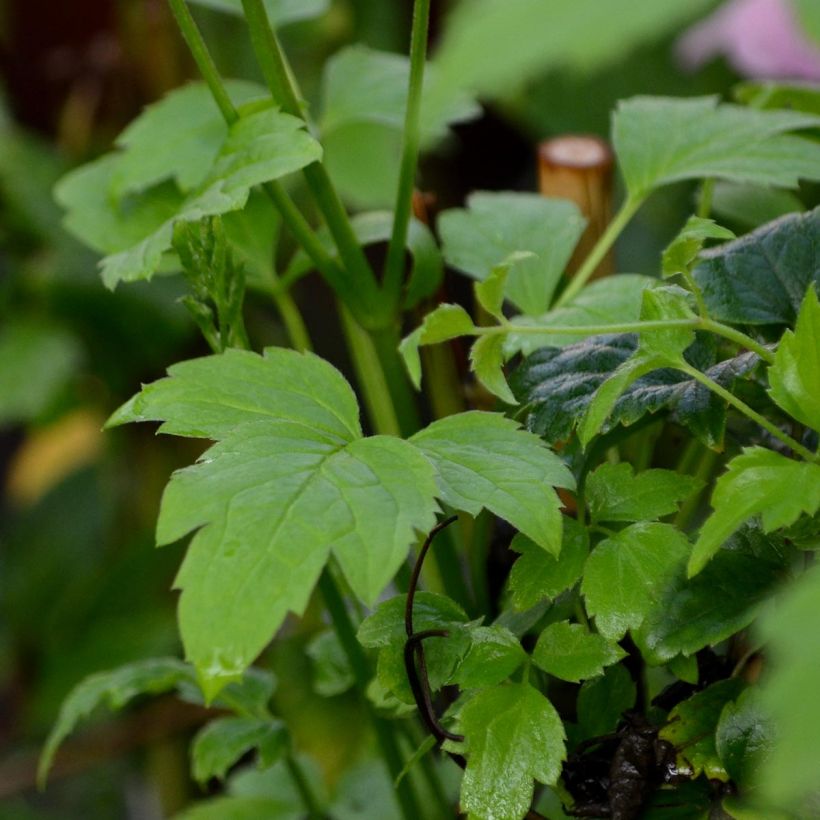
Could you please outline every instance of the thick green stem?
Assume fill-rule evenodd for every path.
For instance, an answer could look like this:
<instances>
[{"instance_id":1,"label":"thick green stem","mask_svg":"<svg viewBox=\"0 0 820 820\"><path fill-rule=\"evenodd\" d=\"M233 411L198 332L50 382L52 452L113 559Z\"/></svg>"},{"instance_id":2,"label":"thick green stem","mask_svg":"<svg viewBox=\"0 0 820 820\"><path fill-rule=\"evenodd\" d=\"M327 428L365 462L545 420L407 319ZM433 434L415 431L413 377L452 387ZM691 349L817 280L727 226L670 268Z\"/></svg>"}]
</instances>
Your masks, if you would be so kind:
<instances>
[{"instance_id":1,"label":"thick green stem","mask_svg":"<svg viewBox=\"0 0 820 820\"><path fill-rule=\"evenodd\" d=\"M728 390L695 368L689 365L679 365L675 368L687 374L714 392L732 406L782 442L794 452L809 462L814 462L818 460L817 456L790 436L785 433L770 421L747 405Z\"/></svg>"},{"instance_id":2,"label":"thick green stem","mask_svg":"<svg viewBox=\"0 0 820 820\"><path fill-rule=\"evenodd\" d=\"M644 201L644 197L628 197L614 218L600 238L577 272L572 278L566 288L556 302L555 307L561 306L572 300L583 288L605 256L614 244L622 231Z\"/></svg>"},{"instance_id":3,"label":"thick green stem","mask_svg":"<svg viewBox=\"0 0 820 820\"><path fill-rule=\"evenodd\" d=\"M415 0L411 40L409 85L403 137L403 145L397 196L394 212L393 229L388 250L383 287L385 292L394 308L398 306L405 264L405 250L412 208L412 200L421 139L420 116L426 59L430 9L430 0Z\"/></svg>"},{"instance_id":4,"label":"thick green stem","mask_svg":"<svg viewBox=\"0 0 820 820\"><path fill-rule=\"evenodd\" d=\"M703 219L708 219L711 213L715 184L715 178L706 178L702 183L699 194L697 209L697 216Z\"/></svg>"},{"instance_id":5,"label":"thick green stem","mask_svg":"<svg viewBox=\"0 0 820 820\"><path fill-rule=\"evenodd\" d=\"M356 633L343 599L329 570L325 570L319 580L319 588L341 644L349 662L360 692L364 693L370 681L371 672L367 658L356 637ZM401 752L395 736L389 723L375 714L369 702L365 701L366 706L383 756L394 781L398 778L404 766ZM404 820L416 820L424 816L419 805L415 794L408 780L404 778L397 787L397 795Z\"/></svg>"},{"instance_id":6,"label":"thick green stem","mask_svg":"<svg viewBox=\"0 0 820 820\"><path fill-rule=\"evenodd\" d=\"M398 331L391 325L380 330L371 332L371 336L391 396L402 435L409 436L418 431L421 425L415 394L410 385L403 362L398 352L399 338Z\"/></svg>"}]
</instances>

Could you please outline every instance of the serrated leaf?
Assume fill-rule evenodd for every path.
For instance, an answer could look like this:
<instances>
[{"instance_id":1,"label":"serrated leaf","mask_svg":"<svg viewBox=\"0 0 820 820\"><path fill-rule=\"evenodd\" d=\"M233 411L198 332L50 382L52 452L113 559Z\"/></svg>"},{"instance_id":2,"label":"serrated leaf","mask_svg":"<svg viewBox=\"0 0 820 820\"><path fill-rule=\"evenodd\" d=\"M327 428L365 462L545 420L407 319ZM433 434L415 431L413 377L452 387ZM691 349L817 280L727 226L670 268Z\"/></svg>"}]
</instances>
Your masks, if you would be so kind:
<instances>
[{"instance_id":1,"label":"serrated leaf","mask_svg":"<svg viewBox=\"0 0 820 820\"><path fill-rule=\"evenodd\" d=\"M582 739L604 735L614 731L619 723L624 712L634 707L637 693L636 686L625 666L619 664L605 669L603 675L584 681L578 693L577 706L578 723Z\"/></svg>"},{"instance_id":2,"label":"serrated leaf","mask_svg":"<svg viewBox=\"0 0 820 820\"><path fill-rule=\"evenodd\" d=\"M560 718L551 703L539 692L527 684L510 684L480 691L466 703L460 714L460 726L466 738L467 765L461 787L461 808L474 816L499 820L518 820L529 810L533 792L533 779L545 784L554 784L558 779L565 752L564 747L565 734Z\"/></svg>"},{"instance_id":3,"label":"serrated leaf","mask_svg":"<svg viewBox=\"0 0 820 820\"><path fill-rule=\"evenodd\" d=\"M148 106L117 138L116 145L120 149L107 190L117 203L127 194L141 192L163 181L173 180L185 194L195 189L205 180L228 133L228 128L207 86L200 82L186 85L170 92L159 101ZM225 83L226 92L236 106L254 99L267 99L266 88L255 83L233 80Z\"/></svg>"},{"instance_id":4,"label":"serrated leaf","mask_svg":"<svg viewBox=\"0 0 820 820\"><path fill-rule=\"evenodd\" d=\"M45 743L38 766L38 783L44 784L57 750L63 741L79 723L89 717L98 707L105 706L113 711L121 710L137 697L144 694L159 694L175 690L183 682L191 683L194 679L193 668L175 658L159 658L134 663L88 677L75 687L62 703L59 715Z\"/></svg>"},{"instance_id":5,"label":"serrated leaf","mask_svg":"<svg viewBox=\"0 0 820 820\"><path fill-rule=\"evenodd\" d=\"M767 224L739 239L704 252L693 274L712 317L723 322L758 325L793 325L807 290L812 283L820 289L820 207L807 213L788 215Z\"/></svg>"},{"instance_id":6,"label":"serrated leaf","mask_svg":"<svg viewBox=\"0 0 820 820\"><path fill-rule=\"evenodd\" d=\"M515 396L528 407L527 425L530 430L552 442L566 440L589 405L593 394L637 349L637 337L627 334L616 336L595 336L562 349L545 348L532 355L511 375L510 382ZM679 371L665 368L651 372L636 380L617 400L603 429L607 431L618 424L631 425L648 413L671 411L672 418L687 427L708 446L721 448L727 405L709 390ZM736 379L750 371L760 361L755 354L746 353L713 366L709 356L693 356L697 344L687 354L688 360L724 387L730 388Z\"/></svg>"},{"instance_id":7,"label":"serrated leaf","mask_svg":"<svg viewBox=\"0 0 820 820\"><path fill-rule=\"evenodd\" d=\"M505 519L547 551L557 555L560 550L562 522L559 499L553 487L574 488L574 478L563 462L536 437L520 428L518 423L499 414L474 411L448 417L433 423L410 439L431 461L437 472L441 497L449 504L474 516L484 508Z\"/></svg>"},{"instance_id":8,"label":"serrated leaf","mask_svg":"<svg viewBox=\"0 0 820 820\"><path fill-rule=\"evenodd\" d=\"M719 225L713 220L692 215L678 234L662 253L662 271L664 278L689 271L702 250L706 241L710 239L730 240L735 238L735 233Z\"/></svg>"},{"instance_id":9,"label":"serrated leaf","mask_svg":"<svg viewBox=\"0 0 820 820\"><path fill-rule=\"evenodd\" d=\"M786 546L782 538L765 535L755 527L744 527L729 539L700 574L692 579L687 579L685 564L681 564L660 594L637 634L632 634L648 663L655 664L665 663L680 654L691 655L706 646L715 645L748 626L755 618L761 606L786 577L792 553Z\"/></svg>"},{"instance_id":10,"label":"serrated leaf","mask_svg":"<svg viewBox=\"0 0 820 820\"><path fill-rule=\"evenodd\" d=\"M561 621L549 625L541 632L532 655L533 662L544 671L563 680L576 683L582 680L600 675L606 667L622 659L626 654L622 649L599 634L590 632L584 625Z\"/></svg>"},{"instance_id":11,"label":"serrated leaf","mask_svg":"<svg viewBox=\"0 0 820 820\"><path fill-rule=\"evenodd\" d=\"M816 430L820 430L820 302L814 287L809 287L798 316L795 332L787 330L782 337L775 355L775 362L768 370L770 388L769 393L778 405L800 422Z\"/></svg>"},{"instance_id":12,"label":"serrated leaf","mask_svg":"<svg viewBox=\"0 0 820 820\"><path fill-rule=\"evenodd\" d=\"M241 717L224 717L212 721L196 734L191 749L193 779L203 785L213 778L224 780L228 770L250 751L257 750L259 767L271 766L285 751L288 740L285 724L281 720Z\"/></svg>"},{"instance_id":13,"label":"serrated leaf","mask_svg":"<svg viewBox=\"0 0 820 820\"><path fill-rule=\"evenodd\" d=\"M820 164L820 145L791 135L786 132L820 126L820 117L797 112L755 110L734 105L720 104L717 97L678 99L659 97L636 97L620 103L613 117L613 138L615 149L630 197L640 199L662 185L681 180L710 177L782 187L795 187L800 178L817 179Z\"/></svg>"},{"instance_id":14,"label":"serrated leaf","mask_svg":"<svg viewBox=\"0 0 820 820\"><path fill-rule=\"evenodd\" d=\"M412 382L418 390L421 383L421 364L418 348L425 345L434 344L475 333L476 328L470 316L459 304L441 304L433 311L425 316L422 325L402 340L399 350L403 358Z\"/></svg>"},{"instance_id":15,"label":"serrated leaf","mask_svg":"<svg viewBox=\"0 0 820 820\"><path fill-rule=\"evenodd\" d=\"M716 751L724 767L733 781L744 786L754 786L759 780L759 768L762 760L774 743L775 727L763 708L759 690L755 687L749 687L733 702L726 703L722 710L715 734Z\"/></svg>"},{"instance_id":16,"label":"serrated leaf","mask_svg":"<svg viewBox=\"0 0 820 820\"><path fill-rule=\"evenodd\" d=\"M517 401L508 384L504 372L504 345L505 341L502 334L480 336L473 345L470 351L470 366L479 382L490 392L503 402L509 405L516 405Z\"/></svg>"},{"instance_id":17,"label":"serrated leaf","mask_svg":"<svg viewBox=\"0 0 820 820\"><path fill-rule=\"evenodd\" d=\"M510 358L516 353L530 354L542 347L563 347L580 342L588 338L588 334L555 333L550 331L550 326L577 327L638 321L640 317L643 293L647 288L656 286L657 279L636 274L620 274L595 281L586 287L568 303L537 317L513 317L505 346L506 358ZM515 325L524 324L528 326L543 325L543 332L515 332Z\"/></svg>"},{"instance_id":18,"label":"serrated leaf","mask_svg":"<svg viewBox=\"0 0 820 820\"><path fill-rule=\"evenodd\" d=\"M751 447L728 463L727 470L717 481L711 501L714 510L702 527L689 561L688 570L690 577L699 573L725 541L744 523L754 516L760 515L764 533L793 524L803 511L812 516L820 507L820 465L794 461L766 448Z\"/></svg>"},{"instance_id":19,"label":"serrated leaf","mask_svg":"<svg viewBox=\"0 0 820 820\"><path fill-rule=\"evenodd\" d=\"M820 655L820 620L817 603L820 598L820 571L813 567L793 585L785 590L781 600L761 619L760 630L767 643L766 655L771 661L771 670L761 691L761 705L774 722L777 736L774 746L762 765L759 782L765 795L779 806L798 809L802 799L817 792L817 733L820 729L820 705L816 697L820 683L820 665L815 661Z\"/></svg>"},{"instance_id":20,"label":"serrated leaf","mask_svg":"<svg viewBox=\"0 0 820 820\"><path fill-rule=\"evenodd\" d=\"M335 631L327 630L320 633L307 644L305 651L311 662L313 677L313 688L315 692L323 697L332 697L349 690L355 683L355 676L343 647Z\"/></svg>"},{"instance_id":21,"label":"serrated leaf","mask_svg":"<svg viewBox=\"0 0 820 820\"><path fill-rule=\"evenodd\" d=\"M598 544L588 558L581 587L589 614L595 617L595 624L601 634L610 640L619 640L630 630L638 630L647 615L656 605L674 573L686 560L691 549L685 534L668 524L641 522L630 526Z\"/></svg>"},{"instance_id":22,"label":"serrated leaf","mask_svg":"<svg viewBox=\"0 0 820 820\"><path fill-rule=\"evenodd\" d=\"M172 367L169 378L151 385L114 415L113 423L151 419L164 420L163 432L220 439L195 466L176 472L165 491L157 529L158 543L170 543L196 530L176 583L182 591L178 616L187 655L196 665L211 695L241 672L265 646L290 610L300 614L332 549L355 593L372 603L404 559L417 531L428 531L436 519L434 467L412 444L389 437L361 438L355 396L339 372L315 356L269 348L264 357L236 350Z\"/></svg>"},{"instance_id":23,"label":"serrated leaf","mask_svg":"<svg viewBox=\"0 0 820 820\"><path fill-rule=\"evenodd\" d=\"M134 245L103 259L101 265L103 281L111 289L119 282L150 278L159 266L164 252L170 249L174 225L178 221L198 221L204 217L223 214L243 208L254 185L277 179L321 159L321 147L304 129L302 121L271 107L246 114L231 126L210 170L201 186L181 203L174 214Z\"/></svg>"},{"instance_id":24,"label":"serrated leaf","mask_svg":"<svg viewBox=\"0 0 820 820\"><path fill-rule=\"evenodd\" d=\"M456 209L444 212L439 218L438 224L447 263L479 281L487 279L495 268L516 252L528 252L532 257L520 261L510 270L505 287L505 296L526 314L538 316L549 309L555 289L586 224L576 205L568 200L552 199L535 194L477 192L468 197L467 209Z\"/></svg>"},{"instance_id":25,"label":"serrated leaf","mask_svg":"<svg viewBox=\"0 0 820 820\"><path fill-rule=\"evenodd\" d=\"M684 760L696 778L702 773L710 780L728 781L730 778L717 752L715 734L724 706L738 697L746 685L739 677L718 682L695 694L672 709L667 723L659 733L659 737L677 747L679 760Z\"/></svg>"},{"instance_id":26,"label":"serrated leaf","mask_svg":"<svg viewBox=\"0 0 820 820\"><path fill-rule=\"evenodd\" d=\"M492 686L502 683L524 662L526 655L517 638L506 628L493 625L472 628L469 633L470 647L467 653L458 666L451 681L464 689Z\"/></svg>"},{"instance_id":27,"label":"serrated leaf","mask_svg":"<svg viewBox=\"0 0 820 820\"><path fill-rule=\"evenodd\" d=\"M631 465L625 461L617 464L604 463L589 475L585 487L585 498L592 521L650 521L677 512L679 504L704 485L700 479L669 470L653 469L643 471L636 475Z\"/></svg>"},{"instance_id":28,"label":"serrated leaf","mask_svg":"<svg viewBox=\"0 0 820 820\"><path fill-rule=\"evenodd\" d=\"M288 23L304 20L320 16L329 8L330 0L263 0L269 19L273 26L282 26ZM239 16L244 15L241 0L189 0L194 4Z\"/></svg>"},{"instance_id":29,"label":"serrated leaf","mask_svg":"<svg viewBox=\"0 0 820 820\"><path fill-rule=\"evenodd\" d=\"M406 595L399 595L379 604L375 611L363 620L357 632L357 638L366 648L383 648L398 639L404 641L406 637L404 619ZM443 628L456 624L467 623L467 617L462 608L454 601L446 596L421 590L415 594L413 611L415 632Z\"/></svg>"},{"instance_id":30,"label":"serrated leaf","mask_svg":"<svg viewBox=\"0 0 820 820\"><path fill-rule=\"evenodd\" d=\"M474 290L477 301L486 312L501 322L506 321L502 309L505 296L506 285L510 272L516 265L531 259L534 255L528 252L515 252L493 267L488 277L479 281L474 285Z\"/></svg>"},{"instance_id":31,"label":"serrated leaf","mask_svg":"<svg viewBox=\"0 0 820 820\"><path fill-rule=\"evenodd\" d=\"M557 557L549 554L523 534L517 534L509 548L521 554L514 564L509 577L513 603L516 609L523 611L533 607L547 598L555 598L575 584L581 577L584 565L589 553L587 530L574 519L564 517L561 551Z\"/></svg>"}]
</instances>

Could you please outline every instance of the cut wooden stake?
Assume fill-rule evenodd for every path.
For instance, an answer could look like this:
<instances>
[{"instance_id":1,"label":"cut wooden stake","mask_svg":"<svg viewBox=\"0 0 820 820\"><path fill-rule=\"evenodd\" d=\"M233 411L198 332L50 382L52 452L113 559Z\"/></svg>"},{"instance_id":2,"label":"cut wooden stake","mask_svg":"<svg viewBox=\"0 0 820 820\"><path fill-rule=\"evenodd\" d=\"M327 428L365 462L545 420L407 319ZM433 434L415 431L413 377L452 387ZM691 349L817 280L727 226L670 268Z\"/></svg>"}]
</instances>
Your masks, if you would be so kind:
<instances>
[{"instance_id":1,"label":"cut wooden stake","mask_svg":"<svg viewBox=\"0 0 820 820\"><path fill-rule=\"evenodd\" d=\"M612 186L614 157L611 148L604 140L592 135L565 135L542 142L538 150L539 186L541 195L572 200L577 204L588 222L588 226L581 238L568 266L568 274L572 275L603 233L611 220ZM593 279L608 275L614 271L614 262L611 252L602 261L593 275Z\"/></svg>"}]
</instances>

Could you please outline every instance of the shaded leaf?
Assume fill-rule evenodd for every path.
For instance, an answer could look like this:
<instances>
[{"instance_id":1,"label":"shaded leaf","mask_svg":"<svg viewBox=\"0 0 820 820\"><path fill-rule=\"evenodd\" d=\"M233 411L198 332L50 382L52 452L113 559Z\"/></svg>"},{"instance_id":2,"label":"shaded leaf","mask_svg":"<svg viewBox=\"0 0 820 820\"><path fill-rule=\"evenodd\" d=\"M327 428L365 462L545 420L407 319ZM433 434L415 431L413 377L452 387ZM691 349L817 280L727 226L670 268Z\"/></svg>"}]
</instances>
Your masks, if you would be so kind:
<instances>
[{"instance_id":1,"label":"shaded leaf","mask_svg":"<svg viewBox=\"0 0 820 820\"><path fill-rule=\"evenodd\" d=\"M752 230L787 214L805 211L805 207L799 197L790 191L757 186L725 182L717 182L714 187L712 207L712 211L723 220L744 230Z\"/></svg>"},{"instance_id":2,"label":"shaded leaf","mask_svg":"<svg viewBox=\"0 0 820 820\"><path fill-rule=\"evenodd\" d=\"M311 662L313 675L313 687L315 692L324 697L332 697L349 690L355 683L355 676L343 647L335 631L327 630L320 633L307 644L305 651Z\"/></svg>"},{"instance_id":3,"label":"shaded leaf","mask_svg":"<svg viewBox=\"0 0 820 820\"><path fill-rule=\"evenodd\" d=\"M583 682L578 694L577 705L578 723L582 739L604 735L614 731L619 723L624 712L634 707L637 693L635 684L625 666L619 664L605 669L603 675Z\"/></svg>"},{"instance_id":4,"label":"shaded leaf","mask_svg":"<svg viewBox=\"0 0 820 820\"><path fill-rule=\"evenodd\" d=\"M733 702L726 703L721 713L715 736L716 749L722 763L732 780L742 785L753 787L759 780L759 768L762 760L772 747L775 735L775 728L771 720L762 707L758 689L750 686Z\"/></svg>"},{"instance_id":5,"label":"shaded leaf","mask_svg":"<svg viewBox=\"0 0 820 820\"><path fill-rule=\"evenodd\" d=\"M627 653L601 635L591 632L583 625L562 621L548 625L541 633L532 655L533 662L544 671L558 678L576 683L582 680L600 675L606 667L622 659Z\"/></svg>"}]
</instances>

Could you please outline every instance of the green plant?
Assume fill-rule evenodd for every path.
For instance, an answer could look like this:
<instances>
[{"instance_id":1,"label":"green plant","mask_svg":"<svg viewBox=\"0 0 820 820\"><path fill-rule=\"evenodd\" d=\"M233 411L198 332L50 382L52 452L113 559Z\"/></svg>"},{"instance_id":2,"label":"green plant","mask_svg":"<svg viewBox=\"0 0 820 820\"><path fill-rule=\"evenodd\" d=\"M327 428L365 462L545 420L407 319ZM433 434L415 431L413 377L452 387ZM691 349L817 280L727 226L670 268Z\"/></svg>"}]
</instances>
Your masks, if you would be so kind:
<instances>
[{"instance_id":1,"label":"green plant","mask_svg":"<svg viewBox=\"0 0 820 820\"><path fill-rule=\"evenodd\" d=\"M158 420L162 433L214 442L196 463L174 473L165 491L156 528L159 545L193 535L176 581L185 662L169 659L141 663L89 678L68 697L42 758L43 779L63 738L101 703L119 709L139 695L168 692L227 711L202 731L191 748L196 780L222 779L252 749L264 774L187 813L191 817L290 817L270 787L286 778L308 816L333 815L339 807L324 795L270 708L275 681L252 665L286 621L318 596L334 629L310 647L325 693L357 690L405 819L450 813L446 762L418 732L416 705L447 755L464 767L459 803L473 818L519 818L591 803L611 808L611 789L598 774L598 802L573 787L567 766L596 767L586 748L607 748L625 712L636 711L677 756L677 779L662 783L652 766L641 773L647 787L629 817L677 799L703 817L717 804L735 818L811 811L820 713L800 669L816 666L817 649L793 631L818 626L809 557L818 544L820 388L820 209L784 217L739 238L710 219L720 186L751 186L755 196L820 178L819 116L809 111L722 104L716 98L627 100L614 113L612 136L627 195L611 224L573 278L565 270L585 223L574 203L524 194L480 193L440 218L441 250L428 228L410 217L420 147L475 110L468 89L491 95L499 78L463 70L489 30L458 15L424 84L429 0L416 1L410 60L357 48L333 59L327 80L328 98L318 126L312 124L270 20L289 4L241 0L252 46L267 87L222 80L184 0L169 2L205 82L174 91L127 128L113 153L68 174L56 189L69 229L103 254L102 277L109 287L182 270L191 292L184 300L214 355L175 364L111 416L108 426ZM625 226L656 190L680 180L703 180L699 208L665 252L659 271L674 284L630 273L587 283ZM469 360L476 379L499 402L495 412L469 410L420 423L422 408L410 386L422 384L424 349L462 337L473 339ZM393 196L393 212L349 216L323 153L323 138L338 151L350 129L372 147L390 131L400 134L400 152L377 189ZM359 391L316 354L291 288L314 268L334 292ZM255 352L242 317L246 290L272 298L292 345ZM490 600L484 573L493 516L511 525L516 559L500 601ZM459 304L439 304L400 342L402 333L439 289L444 260L473 279L478 318ZM434 550L424 592L415 592L428 542L409 577L408 552L450 512L459 516L458 533ZM281 272L272 263L282 227L299 246ZM462 389L427 364L430 400ZM752 657L772 654L771 679L758 686L747 672ZM363 248L387 241L384 275L376 272ZM786 580L803 575L780 610L765 611ZM441 718L432 711L432 693L458 686ZM536 54L528 47L497 72L525 70ZM296 205L296 173L322 223ZM505 8L510 20L532 13L532 0ZM740 796L716 790L710 781L733 782ZM360 399L369 420L368 436L360 423Z\"/></svg>"}]
</instances>

